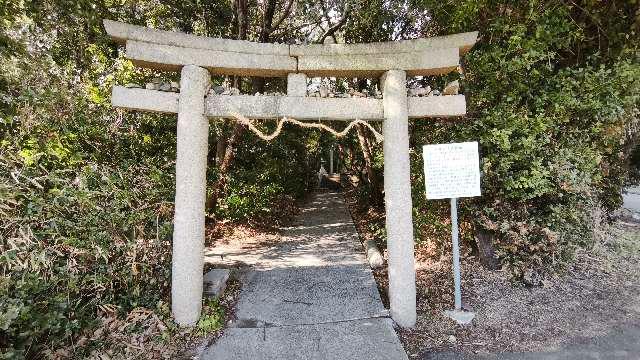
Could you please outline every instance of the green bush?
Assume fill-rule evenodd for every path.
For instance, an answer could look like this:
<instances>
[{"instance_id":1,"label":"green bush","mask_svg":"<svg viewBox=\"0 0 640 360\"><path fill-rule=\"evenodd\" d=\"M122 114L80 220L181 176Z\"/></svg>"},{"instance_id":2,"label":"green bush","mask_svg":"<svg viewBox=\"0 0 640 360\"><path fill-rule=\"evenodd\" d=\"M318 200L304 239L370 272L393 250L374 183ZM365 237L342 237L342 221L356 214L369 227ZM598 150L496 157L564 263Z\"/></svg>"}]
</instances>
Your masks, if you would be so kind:
<instances>
[{"instance_id":1,"label":"green bush","mask_svg":"<svg viewBox=\"0 0 640 360\"><path fill-rule=\"evenodd\" d=\"M246 132L237 147L235 163L228 176L225 198L221 199L218 216L235 220L245 219L278 221L281 215L286 216L295 200L302 198L314 187L316 179L313 166L314 160L317 156L318 149L313 145L310 149L307 145L318 133L294 126L285 126L283 132L271 142L263 141L251 132Z\"/></svg>"},{"instance_id":2,"label":"green bush","mask_svg":"<svg viewBox=\"0 0 640 360\"><path fill-rule=\"evenodd\" d=\"M621 188L628 176L627 162L636 143L640 97L640 60L637 17L638 5L620 1L604 3L588 1L583 8L566 3L490 1L469 1L453 4L423 1L432 10L433 18L426 31L445 33L479 30L479 42L464 59L464 71L461 81L468 105L466 120L456 124L415 122L411 142L418 144L476 140L480 143L483 197L462 201L463 224L466 240L472 240L476 228L493 234L494 245L505 266L520 279L527 270L542 275L556 270L571 257L574 248L592 244L593 209L615 210L621 203ZM412 166L417 233L438 232L432 218L421 214L431 212L442 218L438 223L446 225L447 212L441 210L439 202L424 203L419 150ZM446 79L430 79L431 83L442 85Z\"/></svg>"},{"instance_id":3,"label":"green bush","mask_svg":"<svg viewBox=\"0 0 640 360\"><path fill-rule=\"evenodd\" d=\"M154 116L139 117L136 121L119 122L117 115L99 102L100 87L90 88L67 80L71 77L45 54L37 52L21 57L3 57L3 82L11 85L4 94L0 146L0 215L3 220L0 229L0 342L4 358L32 357L66 345L85 329L96 324L101 306L114 306L123 314L137 307L155 308L159 300L167 297L170 261L172 206L174 174L171 149L175 133ZM51 69L44 78L41 69Z\"/></svg>"},{"instance_id":4,"label":"green bush","mask_svg":"<svg viewBox=\"0 0 640 360\"><path fill-rule=\"evenodd\" d=\"M90 330L99 324L101 315L114 309L123 318L137 308L164 309L169 297L176 141L175 117L114 110L110 104L109 94L114 83L143 83L158 75L147 71L135 71L132 65L100 42L87 44L82 55L72 54L74 49L62 40L45 36L36 28L19 23L26 31L11 33L9 37L16 48L22 51L0 53L0 239L0 358L40 358L73 344L81 337L89 338ZM290 210L293 200L304 195L311 184L305 139L314 134L290 128L293 137L282 136L273 142L258 141L249 133L241 140L219 218L243 221L257 217L277 215L275 211ZM200 327L207 331L220 326L221 313L205 316ZM211 179L215 179L217 168L210 166ZM106 346L99 340L89 346ZM211 129L214 138L217 123ZM157 312L163 319L168 314Z\"/></svg>"}]
</instances>

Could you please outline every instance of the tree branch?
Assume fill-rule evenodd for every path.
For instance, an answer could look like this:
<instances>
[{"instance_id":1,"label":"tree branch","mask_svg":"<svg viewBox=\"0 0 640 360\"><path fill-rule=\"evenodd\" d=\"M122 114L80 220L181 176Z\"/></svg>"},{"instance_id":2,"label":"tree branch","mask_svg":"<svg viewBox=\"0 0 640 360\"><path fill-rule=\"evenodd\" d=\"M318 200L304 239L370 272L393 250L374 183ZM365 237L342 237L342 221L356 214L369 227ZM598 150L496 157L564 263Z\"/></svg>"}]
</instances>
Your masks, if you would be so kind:
<instances>
[{"instance_id":1,"label":"tree branch","mask_svg":"<svg viewBox=\"0 0 640 360\"><path fill-rule=\"evenodd\" d=\"M269 42L269 36L271 32L271 27L275 13L276 4L276 0L268 0L265 4L265 9L263 15L263 19L262 24L259 35L259 42Z\"/></svg>"},{"instance_id":2,"label":"tree branch","mask_svg":"<svg viewBox=\"0 0 640 360\"><path fill-rule=\"evenodd\" d=\"M274 31L279 28L279 27L286 18L290 15L292 7L294 0L289 0L281 16L280 17L272 27L270 27L269 32L270 34Z\"/></svg>"},{"instance_id":3,"label":"tree branch","mask_svg":"<svg viewBox=\"0 0 640 360\"><path fill-rule=\"evenodd\" d=\"M338 30L345 24L349 15L350 11L349 1L346 0L344 4L343 13L342 17L338 21L338 22L331 26L324 33L319 39L319 43L323 43L325 39L329 36L333 36L336 32ZM323 12L325 12L325 15L329 24L331 24L330 18L329 18L323 3Z\"/></svg>"}]
</instances>

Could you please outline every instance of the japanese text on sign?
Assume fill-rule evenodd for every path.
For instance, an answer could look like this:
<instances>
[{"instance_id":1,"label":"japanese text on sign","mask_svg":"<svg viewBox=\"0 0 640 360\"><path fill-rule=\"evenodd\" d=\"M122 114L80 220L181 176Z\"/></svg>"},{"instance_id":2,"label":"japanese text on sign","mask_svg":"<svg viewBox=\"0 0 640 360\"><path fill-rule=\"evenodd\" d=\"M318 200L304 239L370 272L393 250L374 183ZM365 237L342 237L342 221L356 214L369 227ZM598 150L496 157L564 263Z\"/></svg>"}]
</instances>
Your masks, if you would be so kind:
<instances>
[{"instance_id":1,"label":"japanese text on sign","mask_svg":"<svg viewBox=\"0 0 640 360\"><path fill-rule=\"evenodd\" d=\"M423 149L426 195L427 199L440 199L449 198L472 197L481 195L480 186L479 155L477 142L467 142L463 143L442 144L430 145L424 145Z\"/></svg>"}]
</instances>

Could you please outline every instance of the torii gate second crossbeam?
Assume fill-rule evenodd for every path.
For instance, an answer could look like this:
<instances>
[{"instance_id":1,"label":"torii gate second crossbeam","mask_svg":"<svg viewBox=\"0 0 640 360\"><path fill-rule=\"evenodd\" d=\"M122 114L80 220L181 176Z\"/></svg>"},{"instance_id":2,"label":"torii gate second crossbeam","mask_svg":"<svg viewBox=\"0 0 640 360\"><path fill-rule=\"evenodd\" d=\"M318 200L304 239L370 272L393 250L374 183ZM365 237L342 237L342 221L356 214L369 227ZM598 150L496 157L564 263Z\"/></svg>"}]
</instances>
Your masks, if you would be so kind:
<instances>
[{"instance_id":1,"label":"torii gate second crossbeam","mask_svg":"<svg viewBox=\"0 0 640 360\"><path fill-rule=\"evenodd\" d=\"M411 189L410 184L408 118L457 117L466 113L465 95L438 96L407 98L406 76L445 74L458 69L460 57L475 44L477 32L403 41L360 44L290 45L257 43L246 41L212 38L158 30L105 20L104 24L108 34L116 41L126 44L126 56L139 66L181 72L180 93L172 93L114 86L111 103L116 107L178 114L177 135L176 185L172 264L172 310L176 323L183 325L193 325L198 321L202 305L205 221L206 176L209 118L233 118L236 113L248 118L294 118L298 120L383 120L384 146L384 167L390 310L393 320L402 327L413 327L416 321L416 298ZM360 77L380 77L383 98L307 98L307 76ZM287 77L287 96L206 96L212 74L271 77Z\"/></svg>"}]
</instances>

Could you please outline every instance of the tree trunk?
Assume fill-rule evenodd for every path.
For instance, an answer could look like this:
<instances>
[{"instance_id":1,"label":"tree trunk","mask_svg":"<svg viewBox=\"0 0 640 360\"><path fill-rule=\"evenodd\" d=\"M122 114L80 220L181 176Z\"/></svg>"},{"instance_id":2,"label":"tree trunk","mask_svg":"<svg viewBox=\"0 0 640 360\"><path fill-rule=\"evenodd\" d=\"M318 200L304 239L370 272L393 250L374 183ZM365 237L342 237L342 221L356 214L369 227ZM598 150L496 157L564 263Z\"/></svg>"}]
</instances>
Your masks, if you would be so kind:
<instances>
[{"instance_id":1,"label":"tree trunk","mask_svg":"<svg viewBox=\"0 0 640 360\"><path fill-rule=\"evenodd\" d=\"M206 208L215 213L218 200L222 194L226 184L228 172L233 162L235 154L235 146L246 129L240 122L236 122L231 135L226 141L223 160L215 160L219 164L217 181L213 184L211 193L206 202ZM245 41L248 37L249 18L248 20L248 0L235 0L234 6L236 11L235 19L238 27L237 38ZM276 6L276 0L268 0L265 6L259 37L259 42L269 42L271 33L276 29L272 27ZM264 92L265 82L265 78L252 78L251 93ZM278 22L278 26L290 12L291 8L290 2ZM234 77L234 83L239 83L238 79ZM217 149L217 154L222 153L221 149Z\"/></svg>"},{"instance_id":2,"label":"tree trunk","mask_svg":"<svg viewBox=\"0 0 640 360\"><path fill-rule=\"evenodd\" d=\"M475 239L478 250L478 255L480 263L486 268L490 270L495 270L499 269L500 265L499 260L495 254L495 249L492 243L493 234L486 230L482 229L476 229L476 234Z\"/></svg>"},{"instance_id":3,"label":"tree trunk","mask_svg":"<svg viewBox=\"0 0 640 360\"><path fill-rule=\"evenodd\" d=\"M344 147L341 143L337 145L338 153L338 173L342 173L345 168L345 165L344 167L346 156Z\"/></svg>"},{"instance_id":4,"label":"tree trunk","mask_svg":"<svg viewBox=\"0 0 640 360\"><path fill-rule=\"evenodd\" d=\"M213 212L215 212L217 206L217 202L226 184L226 177L234 158L235 154L234 146L244 132L245 128L241 123L237 122L234 127L233 131L227 142L223 157L218 169L218 179L213 185L211 193L206 202L206 208Z\"/></svg>"},{"instance_id":5,"label":"tree trunk","mask_svg":"<svg viewBox=\"0 0 640 360\"><path fill-rule=\"evenodd\" d=\"M216 167L220 167L224 158L226 150L227 139L223 136L220 136L217 141L216 146L215 163Z\"/></svg>"},{"instance_id":6,"label":"tree trunk","mask_svg":"<svg viewBox=\"0 0 640 360\"><path fill-rule=\"evenodd\" d=\"M381 192L380 194L377 178L373 168L372 162L372 154L370 144L367 138L363 125L357 123L356 129L360 145L362 151L365 164L365 168L367 175L367 179L369 183L371 188L370 197L370 203L376 205L381 204Z\"/></svg>"}]
</instances>

